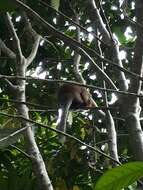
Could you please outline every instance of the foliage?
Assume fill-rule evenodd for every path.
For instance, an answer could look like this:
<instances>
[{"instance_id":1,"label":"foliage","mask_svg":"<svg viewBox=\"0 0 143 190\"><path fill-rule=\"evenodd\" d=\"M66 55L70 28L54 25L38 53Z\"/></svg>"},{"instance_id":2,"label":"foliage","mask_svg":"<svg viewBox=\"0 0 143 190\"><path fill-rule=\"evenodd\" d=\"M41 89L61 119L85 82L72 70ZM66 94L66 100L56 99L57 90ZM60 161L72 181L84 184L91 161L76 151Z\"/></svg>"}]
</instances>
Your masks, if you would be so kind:
<instances>
[{"instance_id":1,"label":"foliage","mask_svg":"<svg viewBox=\"0 0 143 190\"><path fill-rule=\"evenodd\" d=\"M16 6L15 5L14 0L8 0L4 1L1 1L0 4L0 11L6 12L4 11L10 11L15 10Z\"/></svg>"},{"instance_id":2,"label":"foliage","mask_svg":"<svg viewBox=\"0 0 143 190\"><path fill-rule=\"evenodd\" d=\"M106 171L111 168L111 164L110 160L99 154L90 150L71 139L68 139L64 146L60 143L55 132L33 125L36 140L43 157L52 182L55 189L70 190L83 190L120 189L133 183L143 175L142 169L143 165L137 162L123 165L107 172L99 181L95 187L95 185L99 178ZM27 75L49 79L54 79L75 80L73 69L74 54L73 49L59 39L55 38L49 31L49 33L33 18L29 16L32 26L43 38L41 41L36 57L32 63L28 68ZM25 148L24 138L22 136L13 146L9 146L1 150L0 155L0 190L6 190L10 189L17 190L37 190L36 182L29 159L23 151ZM26 93L27 101L34 105L28 105L29 109L30 118L37 121L54 128L56 127L57 113L57 98L56 96L59 83L48 82L37 80L27 80ZM72 129L69 125L68 132L86 143L103 151L108 154L108 136L105 122L101 122L94 113L94 110L76 111L72 113L72 119L70 119L72 124ZM122 15L119 9L119 1L102 1L102 6L112 31L120 43L120 53L123 52L125 56L122 56L122 63L126 69L130 69L133 61L132 59L136 35L133 25L121 17ZM20 11L11 0L0 1L0 9L1 13L0 22L0 37L6 44L9 48L13 49L9 33L2 13L9 10L21 43L23 53L26 57L31 50L31 43L33 39L29 34L24 26ZM26 3L49 23L53 25L58 30L75 39L77 34L75 27L68 19L57 13L51 8L39 0L31 0ZM64 0L58 1L53 0L52 3L56 10L62 11L66 15L73 20L75 19L75 12L80 16L80 24L87 30L92 30L96 27L89 18L89 14L88 1L74 0ZM118 111L113 107L111 111L116 124L118 140L118 152L121 163L133 161L132 155L128 141L129 137L125 125L124 121ZM0 108L4 113L11 114L16 114L15 104L10 101L14 97L4 80L0 79ZM92 64L82 57L79 68L87 84L103 87L97 72ZM0 51L0 75L10 76L15 75L15 71L14 62L8 58ZM80 35L82 43L93 50L97 49L97 40L93 38L92 33L82 31ZM14 130L20 127L20 122L13 118L9 119L0 115L0 129L6 128ZM94 98L99 106L104 106L103 99L103 94L100 90L91 90ZM105 64L105 71L117 85L121 81L117 81L115 77L115 69L109 64ZM101 50L108 59L112 59L112 50L105 44L101 42ZM128 2L129 15L131 19L135 17L134 0ZM108 94L108 101L112 102L114 94L110 92ZM97 57L93 57L96 63L102 64ZM136 190L136 184L131 189ZM129 33L127 29L131 29Z\"/></svg>"},{"instance_id":3,"label":"foliage","mask_svg":"<svg viewBox=\"0 0 143 190\"><path fill-rule=\"evenodd\" d=\"M131 162L110 170L108 171L100 178L95 187L95 190L101 190L105 189L112 190L120 190L131 185L143 176L143 171L142 173L143 167L143 162Z\"/></svg>"}]
</instances>

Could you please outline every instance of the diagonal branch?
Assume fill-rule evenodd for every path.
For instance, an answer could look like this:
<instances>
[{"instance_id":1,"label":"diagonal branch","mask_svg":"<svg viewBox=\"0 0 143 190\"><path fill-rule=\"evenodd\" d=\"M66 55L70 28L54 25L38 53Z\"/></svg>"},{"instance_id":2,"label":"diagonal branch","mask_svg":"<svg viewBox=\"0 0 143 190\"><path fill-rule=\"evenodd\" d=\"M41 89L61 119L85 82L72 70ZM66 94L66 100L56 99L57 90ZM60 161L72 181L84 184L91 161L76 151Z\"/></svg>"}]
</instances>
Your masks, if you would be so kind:
<instances>
[{"instance_id":1,"label":"diagonal branch","mask_svg":"<svg viewBox=\"0 0 143 190\"><path fill-rule=\"evenodd\" d=\"M73 20L66 15L62 12L59 10L57 10L51 6L47 3L43 1L40 1L41 4L45 5L45 6L50 8L57 13L62 16L70 22L75 26L78 28L79 28L88 34L92 34L95 38L106 46L108 47L108 45L98 37L95 33L96 32L90 31L89 31L81 25L76 21Z\"/></svg>"},{"instance_id":2,"label":"diagonal branch","mask_svg":"<svg viewBox=\"0 0 143 190\"><path fill-rule=\"evenodd\" d=\"M6 21L8 26L8 28L11 34L13 41L14 45L15 53L18 59L21 60L23 56L20 44L20 41L16 32L13 24L10 17L9 13L7 12L5 16Z\"/></svg>"},{"instance_id":3,"label":"diagonal branch","mask_svg":"<svg viewBox=\"0 0 143 190\"><path fill-rule=\"evenodd\" d=\"M5 43L0 39L0 48L4 54L8 56L8 57L12 59L16 59L16 55L15 54L11 49L7 47Z\"/></svg>"},{"instance_id":4,"label":"diagonal branch","mask_svg":"<svg viewBox=\"0 0 143 190\"><path fill-rule=\"evenodd\" d=\"M33 46L30 54L27 59L27 64L26 62L27 67L30 65L36 56L38 49L41 37L40 35L36 34L35 35L34 39L35 41L33 44Z\"/></svg>"},{"instance_id":5,"label":"diagonal branch","mask_svg":"<svg viewBox=\"0 0 143 190\"><path fill-rule=\"evenodd\" d=\"M85 84L85 81L82 75L79 70L80 61L81 59L81 55L79 54L75 51L74 54L74 58L73 69L76 80L81 83ZM77 40L80 44L81 42L80 36L80 32L81 32L79 27L77 27L76 32ZM79 17L78 13L75 12L75 15L74 15L76 23L78 23L79 26Z\"/></svg>"},{"instance_id":6,"label":"diagonal branch","mask_svg":"<svg viewBox=\"0 0 143 190\"><path fill-rule=\"evenodd\" d=\"M87 52L80 48L79 49L78 47L77 52L79 51L79 53L83 52L82 53L85 57L91 61L92 64L93 62L93 64L97 70L98 73L101 77L102 78L108 83L110 87L112 87L116 90L118 90L116 86L109 76L98 66Z\"/></svg>"},{"instance_id":7,"label":"diagonal branch","mask_svg":"<svg viewBox=\"0 0 143 190\"><path fill-rule=\"evenodd\" d=\"M119 46L113 37L108 21L104 12L102 8L102 6L100 2L99 3L100 8L105 21L105 23L104 23L100 13L99 12L99 11L94 0L89 0L89 2L91 10L91 18L96 24L96 25L100 32L103 37L103 39L106 43L110 44L112 49L113 49L113 61L115 61L122 69L123 67L123 65L119 55ZM127 91L128 87L128 84L124 73L123 73L121 70L116 73L115 73L117 78L118 78L119 83L118 84L120 89L126 91ZM106 28L107 26L107 30Z\"/></svg>"},{"instance_id":8,"label":"diagonal branch","mask_svg":"<svg viewBox=\"0 0 143 190\"><path fill-rule=\"evenodd\" d=\"M110 34L106 28L104 23L102 19L98 9L96 5L94 0L88 0L89 2L90 8L89 6L90 10L89 12L91 16L91 19L95 22L96 22L97 27L98 27L100 32L101 32L103 39L103 41L107 44L111 45L111 41Z\"/></svg>"},{"instance_id":9,"label":"diagonal branch","mask_svg":"<svg viewBox=\"0 0 143 190\"><path fill-rule=\"evenodd\" d=\"M82 75L79 71L79 67L81 58L81 55L76 52L75 51L74 59L74 63L73 67L75 76L78 82L85 84L86 83ZM103 119L104 117L105 119L105 113L101 110L97 110L96 114L97 114L98 117ZM80 37L80 29L81 28L77 27L77 41L80 42L81 42ZM76 12L75 15L75 19L77 21L75 22L79 24L79 16ZM90 95L91 97L90 97L92 102L97 106L97 105L93 98L92 97L92 95Z\"/></svg>"},{"instance_id":10,"label":"diagonal branch","mask_svg":"<svg viewBox=\"0 0 143 190\"><path fill-rule=\"evenodd\" d=\"M34 173L37 178L39 189L49 190L53 190L53 187L50 180L48 173L47 173L45 164L43 159L40 153L39 149L35 140L34 134L31 127L29 122L25 120L26 121L22 120L21 122L21 126L24 127L26 127L25 138L27 146L27 150L31 156L31 161L33 168ZM21 50L20 41L15 31L14 26L10 18L10 16L7 12L6 17L8 26L12 36L15 47L15 52L17 57L16 68L16 75L23 77L25 77L26 73L26 65L27 61L23 55ZM26 91L26 85L25 80L17 80L18 90L15 95L15 97L17 101L26 102L26 94L25 89ZM15 106L19 115L25 118L29 119L28 107L24 104L19 104L17 107Z\"/></svg>"},{"instance_id":11,"label":"diagonal branch","mask_svg":"<svg viewBox=\"0 0 143 190\"><path fill-rule=\"evenodd\" d=\"M33 29L31 24L25 12L22 13L23 16L25 27L29 34L27 37L29 38L29 35L33 37L34 38L34 42L32 46L32 49L30 54L27 58L26 66L28 67L32 62L36 56L38 49L41 37L39 34L38 35L34 29Z\"/></svg>"},{"instance_id":12,"label":"diagonal branch","mask_svg":"<svg viewBox=\"0 0 143 190\"><path fill-rule=\"evenodd\" d=\"M140 94L129 92L116 90L112 89L108 89L92 85L87 85L79 83L74 81L71 81L67 80L69 81L54 79L55 80L51 79L42 79L34 77L28 77L14 76L0 75L0 79L5 79L3 78L12 79L14 80L15 79L27 80L32 81L44 82L48 83L46 82L53 83L63 83L76 85L83 86L83 87L97 89L101 91L105 91L112 92L120 94L133 96L140 97L142 98L143 96L142 94ZM143 81L143 78L141 78L142 79Z\"/></svg>"},{"instance_id":13,"label":"diagonal branch","mask_svg":"<svg viewBox=\"0 0 143 190\"><path fill-rule=\"evenodd\" d=\"M1 138L0 139L0 148L3 148L7 146L16 142L21 136L21 134L22 136L27 128L27 125L26 127L18 128L20 129L15 129L15 131L13 130L12 132L11 129L9 129L9 133L5 136ZM3 130L4 129L1 129L1 133L4 133Z\"/></svg>"},{"instance_id":14,"label":"diagonal branch","mask_svg":"<svg viewBox=\"0 0 143 190\"><path fill-rule=\"evenodd\" d=\"M16 115L8 114L1 112L0 111L0 115L1 115L5 116L19 119L27 122L32 124L36 124L38 126L49 129L50 130L60 134L68 137L69 138L73 139L81 144L86 146L87 148L92 150L98 153L111 160L119 164L120 165L122 164L113 158L109 156L108 155L97 148L95 148L85 143L79 139L69 134L65 133L60 130L53 128L52 128L48 126L37 122L30 119L24 118L26 117Z\"/></svg>"},{"instance_id":15,"label":"diagonal branch","mask_svg":"<svg viewBox=\"0 0 143 190\"><path fill-rule=\"evenodd\" d=\"M77 47L79 47L85 51L89 53L93 56L96 56L101 60L108 63L114 67L118 69L123 72L125 72L130 75L136 78L137 77L141 78L134 73L122 67L122 65L119 65L119 64L112 61L106 58L105 58L99 54L94 50L78 42L70 37L69 37L55 29L53 26L46 21L38 14L25 4L18 0L15 1L15 2L17 6L21 8L30 15L30 16L35 18L40 25L41 25L55 37L64 41L64 43L68 44L70 46L76 51L77 51ZM84 52L79 50L78 54L79 53L84 56Z\"/></svg>"}]
</instances>

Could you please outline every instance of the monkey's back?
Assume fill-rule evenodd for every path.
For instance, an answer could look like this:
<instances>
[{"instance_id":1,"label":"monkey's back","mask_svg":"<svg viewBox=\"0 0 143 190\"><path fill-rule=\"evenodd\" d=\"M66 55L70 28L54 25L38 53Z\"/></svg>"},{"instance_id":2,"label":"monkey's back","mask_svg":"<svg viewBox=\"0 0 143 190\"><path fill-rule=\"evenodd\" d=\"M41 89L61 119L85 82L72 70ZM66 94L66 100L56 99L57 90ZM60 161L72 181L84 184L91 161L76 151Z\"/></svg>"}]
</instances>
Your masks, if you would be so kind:
<instances>
[{"instance_id":1,"label":"monkey's back","mask_svg":"<svg viewBox=\"0 0 143 190\"><path fill-rule=\"evenodd\" d=\"M76 85L68 84L63 84L60 88L58 94L58 100L61 106L62 105L66 104L66 101L72 100L71 108L74 109L82 108L86 106L89 106L90 102L90 96L88 92L85 87L80 86Z\"/></svg>"}]
</instances>

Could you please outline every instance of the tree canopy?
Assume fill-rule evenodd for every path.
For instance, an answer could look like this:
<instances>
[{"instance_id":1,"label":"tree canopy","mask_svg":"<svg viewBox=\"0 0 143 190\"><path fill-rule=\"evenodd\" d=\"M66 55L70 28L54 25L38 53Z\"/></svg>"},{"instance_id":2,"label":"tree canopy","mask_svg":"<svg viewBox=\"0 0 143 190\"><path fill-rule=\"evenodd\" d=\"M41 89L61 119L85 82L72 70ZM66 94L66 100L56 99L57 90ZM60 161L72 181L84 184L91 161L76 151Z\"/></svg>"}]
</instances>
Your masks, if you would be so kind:
<instances>
[{"instance_id":1,"label":"tree canopy","mask_svg":"<svg viewBox=\"0 0 143 190\"><path fill-rule=\"evenodd\" d=\"M143 2L140 0L107 1L87 0L28 0L5 0L0 3L0 110L0 183L0 189L7 190L11 188L14 190L41 190L93 190L112 189L116 187L119 190L125 187L133 190L143 187L142 182L139 178L143 177L142 167L143 155L142 102L143 93L142 89L143 49ZM84 108L76 110L70 110L67 123L67 130L65 134L61 132L57 129L59 118L58 114L59 104L57 96L59 88L64 83L76 84L87 88L98 107L92 108ZM61 133L66 136L66 141L64 144L60 142L58 137ZM104 113L101 118L101 111Z\"/></svg>"}]
</instances>

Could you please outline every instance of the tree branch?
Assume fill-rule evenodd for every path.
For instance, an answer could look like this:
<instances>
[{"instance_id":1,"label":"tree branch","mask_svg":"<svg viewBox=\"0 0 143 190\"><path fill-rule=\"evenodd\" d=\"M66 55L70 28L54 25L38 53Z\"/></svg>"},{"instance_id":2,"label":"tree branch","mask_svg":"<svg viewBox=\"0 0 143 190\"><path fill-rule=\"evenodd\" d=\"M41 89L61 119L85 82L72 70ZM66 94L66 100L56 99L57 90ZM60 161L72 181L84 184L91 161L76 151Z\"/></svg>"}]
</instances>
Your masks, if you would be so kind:
<instances>
[{"instance_id":1,"label":"tree branch","mask_svg":"<svg viewBox=\"0 0 143 190\"><path fill-rule=\"evenodd\" d=\"M96 25L100 32L103 37L103 39L106 43L110 44L111 47L113 52L113 61L115 60L116 63L122 68L123 68L123 65L119 55L119 46L118 44L113 37L111 30L109 26L108 21L100 3L99 1L99 5L102 12L103 17L104 15L105 25L101 16L94 0L89 0L89 3L92 5L90 6L92 11L91 12L91 18L96 24ZM128 84L125 75L125 73L121 72L121 70L116 73L116 76L120 82L118 84L120 89L126 91L127 91L128 87ZM107 26L107 30L106 28Z\"/></svg>"},{"instance_id":2,"label":"tree branch","mask_svg":"<svg viewBox=\"0 0 143 190\"><path fill-rule=\"evenodd\" d=\"M81 83L85 84L85 81L82 75L79 71L79 68L81 57L82 56L75 51L74 54L74 58L73 69L76 80ZM76 30L77 32L76 31L77 40L80 44L81 43L80 36L80 29L78 26ZM77 15L74 15L76 23L78 23L79 26L79 16L76 12L75 14Z\"/></svg>"},{"instance_id":3,"label":"tree branch","mask_svg":"<svg viewBox=\"0 0 143 190\"><path fill-rule=\"evenodd\" d=\"M30 123L37 125L41 127L46 128L50 130L65 136L72 139L85 146L89 149L94 151L113 161L119 164L120 166L121 164L121 163L117 161L113 158L109 156L103 152L98 149L91 146L85 143L79 139L78 139L75 137L69 134L63 132L57 129L49 127L49 126L41 124L30 119L25 118L22 116L15 115L3 113L4 112L0 112L0 116L1 115L14 118L22 120L27 122Z\"/></svg>"},{"instance_id":4,"label":"tree branch","mask_svg":"<svg viewBox=\"0 0 143 190\"><path fill-rule=\"evenodd\" d=\"M135 78L140 78L138 79L143 80L142 77L138 76L134 73L118 65L118 62L117 64L106 58L105 58L92 49L82 44L81 44L75 40L65 35L57 30L51 25L47 22L34 11L29 7L20 1L18 0L15 1L15 2L17 6L22 8L24 10L30 15L35 18L40 25L42 24L51 34L57 38L62 40L69 45L75 50L77 51L77 47L79 47L86 51L90 53L91 55L96 56L101 60L109 64L123 72L124 72L129 75ZM79 53L84 56L86 55L81 51L77 53Z\"/></svg>"},{"instance_id":5,"label":"tree branch","mask_svg":"<svg viewBox=\"0 0 143 190\"><path fill-rule=\"evenodd\" d=\"M13 24L10 17L9 13L6 13L6 16L5 16L8 27L9 30L12 36L13 41L16 55L19 60L21 60L23 56L20 44L20 41L18 37Z\"/></svg>"},{"instance_id":6,"label":"tree branch","mask_svg":"<svg viewBox=\"0 0 143 190\"><path fill-rule=\"evenodd\" d=\"M11 132L11 128L10 130L8 134L9 135L7 135L4 137L0 138L0 148L3 148L10 145L11 144L15 143L18 139L19 138L20 138L23 133L27 128L27 126L22 128L21 128L17 130L16 128L14 132ZM5 133L2 131L4 129L1 129L1 133Z\"/></svg>"},{"instance_id":7,"label":"tree branch","mask_svg":"<svg viewBox=\"0 0 143 190\"><path fill-rule=\"evenodd\" d=\"M91 55L87 54L87 52L80 48L78 48L77 51L78 53L78 51L83 53L84 56L94 64L95 68L95 70L96 68L99 75L100 75L102 79L106 81L109 85L111 87L116 90L118 90L116 86L113 81L112 81L110 77L108 77L108 75L98 66L90 56Z\"/></svg>"},{"instance_id":8,"label":"tree branch","mask_svg":"<svg viewBox=\"0 0 143 190\"><path fill-rule=\"evenodd\" d=\"M26 77L14 76L0 75L0 79L5 79L3 78L12 79L19 79L24 80L35 81L42 82L57 83L64 83L76 85L82 86L88 88L98 89L100 91L104 91L113 92L119 94L134 96L142 98L143 96L143 95L135 93L130 92L122 91L111 89L107 89L100 87L92 85L83 84L73 81L55 80L57 79L52 80L54 79L42 79L30 77ZM143 80L142 76L141 79L142 80Z\"/></svg>"},{"instance_id":9,"label":"tree branch","mask_svg":"<svg viewBox=\"0 0 143 190\"><path fill-rule=\"evenodd\" d=\"M27 68L32 62L36 56L38 50L39 44L41 37L39 34L38 35L34 29L33 29L31 24L30 21L29 21L27 16L25 12L23 12L23 15L22 13L24 21L26 30L27 30L30 36L32 35L33 39L34 37L34 42L32 46L32 49L30 54L27 58L26 63ZM28 34L27 37L29 37Z\"/></svg>"},{"instance_id":10,"label":"tree branch","mask_svg":"<svg viewBox=\"0 0 143 190\"><path fill-rule=\"evenodd\" d=\"M0 38L0 48L4 54L8 56L8 57L12 59L16 59L16 56L14 52L6 46L6 45Z\"/></svg>"},{"instance_id":11,"label":"tree branch","mask_svg":"<svg viewBox=\"0 0 143 190\"><path fill-rule=\"evenodd\" d=\"M74 26L78 27L85 32L89 34L92 34L95 38L106 46L108 46L105 42L100 39L95 33L95 32L90 31L90 32L85 28L78 23L79 22L74 21L66 15L60 11L58 10L57 10L45 2L44 1L40 1L40 3L50 8L60 15L62 16L74 25Z\"/></svg>"},{"instance_id":12,"label":"tree branch","mask_svg":"<svg viewBox=\"0 0 143 190\"><path fill-rule=\"evenodd\" d=\"M7 84L9 88L12 92L13 93L14 93L18 90L18 86L17 85L13 85L12 82L11 82L6 78L4 78L4 80Z\"/></svg>"},{"instance_id":13,"label":"tree branch","mask_svg":"<svg viewBox=\"0 0 143 190\"><path fill-rule=\"evenodd\" d=\"M132 97L128 99L125 97L122 107L124 111L124 114L126 122L125 123L127 127L130 137L130 143L136 160L142 160L143 162L143 132L141 124L139 120L141 108L140 106L140 102L138 97ZM136 31L137 35L134 53L133 63L132 67L132 71L136 73L142 77L143 73L143 28L142 28L137 25ZM136 13L137 22L139 21L142 25L143 23L143 1L137 0L136 3L135 11ZM130 85L129 92L133 92L139 94L141 94L140 93L142 89L142 81L140 81L136 79L135 80L131 79L131 83Z\"/></svg>"},{"instance_id":14,"label":"tree branch","mask_svg":"<svg viewBox=\"0 0 143 190\"><path fill-rule=\"evenodd\" d=\"M30 65L36 56L38 50L39 44L41 37L40 35L36 34L34 38L35 42L34 43L30 54L27 59L27 64L26 62L27 67Z\"/></svg>"},{"instance_id":15,"label":"tree branch","mask_svg":"<svg viewBox=\"0 0 143 190\"><path fill-rule=\"evenodd\" d=\"M110 34L106 28L103 21L101 17L98 9L97 8L94 0L88 0L90 5L89 9L90 8L89 12L91 16L91 19L95 22L96 22L97 27L98 27L101 34L103 38L103 42L104 41L107 43L105 44L111 45L111 41Z\"/></svg>"},{"instance_id":16,"label":"tree branch","mask_svg":"<svg viewBox=\"0 0 143 190\"><path fill-rule=\"evenodd\" d=\"M19 148L18 147L14 145L10 145L10 146L18 151L24 155L29 159L31 159L31 156L24 151Z\"/></svg>"},{"instance_id":17,"label":"tree branch","mask_svg":"<svg viewBox=\"0 0 143 190\"><path fill-rule=\"evenodd\" d=\"M37 179L39 187L39 189L44 190L53 190L53 187L51 183L50 179L48 175L44 161L41 155L35 140L34 134L28 121L21 120L21 126L24 127L26 127L25 136L25 141L27 145L27 150L31 157L31 159L33 170ZM15 50L17 60L16 64L16 68L15 68L17 77L18 76L25 77L26 73L26 68L27 61L23 55L21 50L20 41L15 31L14 26L12 22L8 13L6 15L8 25L13 39ZM26 91L26 85L25 80L17 79L17 84L19 91L17 91L15 96L17 101L26 102L26 94L25 89ZM18 104L20 105L16 106L18 114L23 117L29 119L28 107L24 104Z\"/></svg>"}]
</instances>

